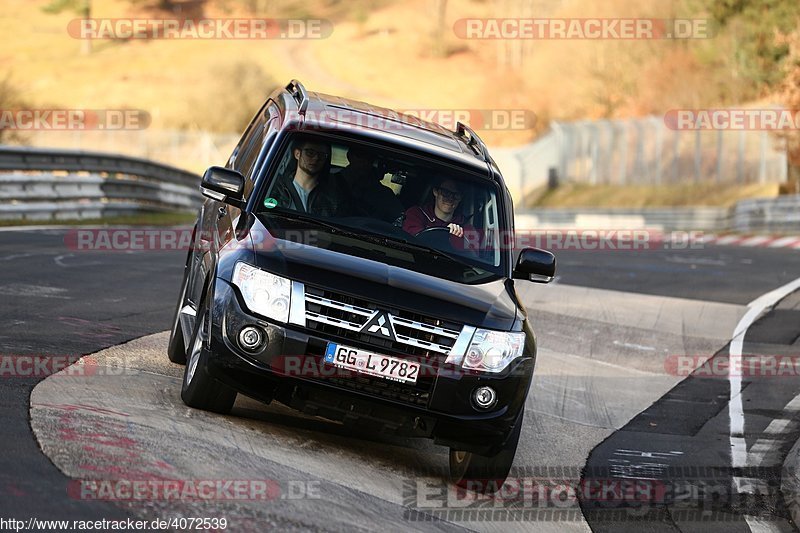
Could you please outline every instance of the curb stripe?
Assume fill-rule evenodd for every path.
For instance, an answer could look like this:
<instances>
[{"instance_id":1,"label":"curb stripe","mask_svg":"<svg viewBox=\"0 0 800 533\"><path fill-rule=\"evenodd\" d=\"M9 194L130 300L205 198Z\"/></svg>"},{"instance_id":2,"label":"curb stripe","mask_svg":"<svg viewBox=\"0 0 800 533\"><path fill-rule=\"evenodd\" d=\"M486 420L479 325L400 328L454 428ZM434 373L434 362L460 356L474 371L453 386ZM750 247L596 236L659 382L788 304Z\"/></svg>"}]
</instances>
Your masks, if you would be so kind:
<instances>
[{"instance_id":1,"label":"curb stripe","mask_svg":"<svg viewBox=\"0 0 800 533\"><path fill-rule=\"evenodd\" d=\"M717 239L715 244L724 245L728 245L740 242L743 238L739 236L726 236Z\"/></svg>"},{"instance_id":2,"label":"curb stripe","mask_svg":"<svg viewBox=\"0 0 800 533\"><path fill-rule=\"evenodd\" d=\"M780 237L765 235L748 236L734 235L718 236L714 234L706 234L698 238L695 241L704 244L711 244L723 246L728 246L732 245L737 246L753 247L776 248L783 248L800 249L800 236L788 236Z\"/></svg>"},{"instance_id":3,"label":"curb stripe","mask_svg":"<svg viewBox=\"0 0 800 533\"><path fill-rule=\"evenodd\" d=\"M752 247L759 246L767 242L772 240L774 238L767 236L757 236L753 237L750 237L739 243L740 246Z\"/></svg>"},{"instance_id":4,"label":"curb stripe","mask_svg":"<svg viewBox=\"0 0 800 533\"><path fill-rule=\"evenodd\" d=\"M769 244L769 247L787 247L793 244L800 243L800 239L798 237L791 236L779 238Z\"/></svg>"}]
</instances>

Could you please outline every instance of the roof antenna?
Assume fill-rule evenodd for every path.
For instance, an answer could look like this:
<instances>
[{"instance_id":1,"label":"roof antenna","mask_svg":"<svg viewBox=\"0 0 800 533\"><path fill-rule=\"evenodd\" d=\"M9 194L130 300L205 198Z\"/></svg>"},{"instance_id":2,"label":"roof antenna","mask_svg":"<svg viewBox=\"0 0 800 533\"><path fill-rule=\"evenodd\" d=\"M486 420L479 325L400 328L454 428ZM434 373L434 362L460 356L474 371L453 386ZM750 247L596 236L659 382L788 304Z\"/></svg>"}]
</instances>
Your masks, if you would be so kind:
<instances>
[{"instance_id":1,"label":"roof antenna","mask_svg":"<svg viewBox=\"0 0 800 533\"><path fill-rule=\"evenodd\" d=\"M286 87L286 89L298 104L298 114L305 115L309 102L308 92L300 81L294 78Z\"/></svg>"}]
</instances>

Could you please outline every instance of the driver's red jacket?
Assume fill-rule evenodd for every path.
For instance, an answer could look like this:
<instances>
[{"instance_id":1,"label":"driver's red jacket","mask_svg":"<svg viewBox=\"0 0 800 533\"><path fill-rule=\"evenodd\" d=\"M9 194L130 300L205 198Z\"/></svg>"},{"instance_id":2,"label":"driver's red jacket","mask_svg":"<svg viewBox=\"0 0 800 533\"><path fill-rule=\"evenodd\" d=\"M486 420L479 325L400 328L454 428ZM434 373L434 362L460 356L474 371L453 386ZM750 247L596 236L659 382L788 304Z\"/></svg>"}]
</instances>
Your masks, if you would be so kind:
<instances>
[{"instance_id":1,"label":"driver's red jacket","mask_svg":"<svg viewBox=\"0 0 800 533\"><path fill-rule=\"evenodd\" d=\"M433 202L423 206L414 206L405 211L405 217L403 222L402 229L411 235L415 235L424 230L433 227L441 227L446 228L449 224L453 223L462 227L464 231L464 235L468 237L476 235L475 228L470 224L465 224L464 217L461 213L456 213L449 222L438 218L435 214ZM455 249L463 249L465 244L463 239L451 234L450 240Z\"/></svg>"}]
</instances>

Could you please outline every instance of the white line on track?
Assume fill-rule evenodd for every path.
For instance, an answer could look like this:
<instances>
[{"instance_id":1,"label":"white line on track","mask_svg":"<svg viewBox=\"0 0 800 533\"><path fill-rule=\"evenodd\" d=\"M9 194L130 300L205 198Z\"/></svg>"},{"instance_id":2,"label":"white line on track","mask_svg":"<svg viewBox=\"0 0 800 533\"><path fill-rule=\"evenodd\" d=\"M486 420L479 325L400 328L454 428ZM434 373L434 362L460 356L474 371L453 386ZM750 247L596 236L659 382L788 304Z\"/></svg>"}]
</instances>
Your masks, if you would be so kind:
<instances>
[{"instance_id":1,"label":"white line on track","mask_svg":"<svg viewBox=\"0 0 800 533\"><path fill-rule=\"evenodd\" d=\"M787 427L793 421L789 419L774 419L765 430L763 433L772 435L777 434L781 434L785 432Z\"/></svg>"},{"instance_id":2,"label":"white line on track","mask_svg":"<svg viewBox=\"0 0 800 533\"><path fill-rule=\"evenodd\" d=\"M74 226L62 225L43 225L41 226L31 225L29 226L16 226L0 227L0 232L7 232L30 231L47 230L64 229L68 230L69 229L74 228Z\"/></svg>"},{"instance_id":3,"label":"white line on track","mask_svg":"<svg viewBox=\"0 0 800 533\"><path fill-rule=\"evenodd\" d=\"M55 264L61 267L66 267L69 266L65 264L64 265L63 260L69 257L71 257L75 254L64 254L56 257L54 259Z\"/></svg>"},{"instance_id":4,"label":"white line on track","mask_svg":"<svg viewBox=\"0 0 800 533\"><path fill-rule=\"evenodd\" d=\"M800 411L800 394L797 395L797 396L784 407L784 411Z\"/></svg>"},{"instance_id":5,"label":"white line on track","mask_svg":"<svg viewBox=\"0 0 800 533\"><path fill-rule=\"evenodd\" d=\"M8 261L23 258L30 257L36 255L35 253L21 253L19 254L15 254L7 256L0 257L0 260L4 261Z\"/></svg>"},{"instance_id":6,"label":"white line on track","mask_svg":"<svg viewBox=\"0 0 800 533\"><path fill-rule=\"evenodd\" d=\"M745 520L750 529L754 533L762 533L779 532L784 531L776 524L768 520L751 516L745 516Z\"/></svg>"},{"instance_id":7,"label":"white line on track","mask_svg":"<svg viewBox=\"0 0 800 533\"><path fill-rule=\"evenodd\" d=\"M642 351L655 351L655 347L652 347L638 344L630 343L625 343L614 339L613 344L619 346L635 349Z\"/></svg>"},{"instance_id":8,"label":"white line on track","mask_svg":"<svg viewBox=\"0 0 800 533\"><path fill-rule=\"evenodd\" d=\"M729 369L741 368L742 355L744 339L747 330L762 314L766 310L772 307L791 292L800 289L800 277L791 282L762 295L748 304L748 309L735 328L730 344L729 355ZM744 412L741 391L742 381L741 372L729 372L730 400L728 406L730 422L730 443L733 468L741 468L748 465L748 452L745 439L744 426ZM751 531L769 531L765 523L747 515L745 519L750 527ZM751 485L750 480L734 477L734 482L739 492L747 492L746 488ZM758 457L753 457L754 461L759 462L762 458L760 453ZM795 398L790 404L795 403Z\"/></svg>"},{"instance_id":9,"label":"white line on track","mask_svg":"<svg viewBox=\"0 0 800 533\"><path fill-rule=\"evenodd\" d=\"M558 353L558 358L572 358L579 359L586 362L589 362L593 365L617 369L621 369L629 373L650 376L659 376L664 375L661 373L638 369L605 361L564 353Z\"/></svg>"},{"instance_id":10,"label":"white line on track","mask_svg":"<svg viewBox=\"0 0 800 533\"><path fill-rule=\"evenodd\" d=\"M798 422L792 419L774 419L763 432L762 435L747 452L747 462L749 466L775 466L774 462L780 459L779 453L781 445L785 442L786 436L797 428ZM798 404L800 404L800 394L798 394L783 408L783 412L793 412L798 410ZM742 492L748 492L744 490Z\"/></svg>"}]
</instances>

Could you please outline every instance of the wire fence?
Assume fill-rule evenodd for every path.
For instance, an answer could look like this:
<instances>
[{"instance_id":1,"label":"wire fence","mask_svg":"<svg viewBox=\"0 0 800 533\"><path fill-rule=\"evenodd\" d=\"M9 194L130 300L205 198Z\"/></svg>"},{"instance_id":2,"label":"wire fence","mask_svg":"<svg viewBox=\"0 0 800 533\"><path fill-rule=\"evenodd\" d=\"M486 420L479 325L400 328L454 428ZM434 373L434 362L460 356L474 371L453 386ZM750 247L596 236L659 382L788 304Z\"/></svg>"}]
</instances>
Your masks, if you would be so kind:
<instances>
[{"instance_id":1,"label":"wire fence","mask_svg":"<svg viewBox=\"0 0 800 533\"><path fill-rule=\"evenodd\" d=\"M553 122L549 132L516 153L519 163L521 192L525 194L546 184L553 168L560 180L591 184L631 184L654 185L694 182L747 183L773 183L786 181L787 175L787 155L785 141L776 138L769 131L733 130L705 130L685 131L668 129L662 117L651 116L639 119L563 122Z\"/></svg>"}]
</instances>

